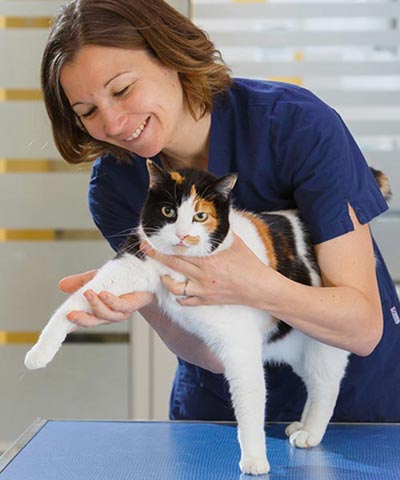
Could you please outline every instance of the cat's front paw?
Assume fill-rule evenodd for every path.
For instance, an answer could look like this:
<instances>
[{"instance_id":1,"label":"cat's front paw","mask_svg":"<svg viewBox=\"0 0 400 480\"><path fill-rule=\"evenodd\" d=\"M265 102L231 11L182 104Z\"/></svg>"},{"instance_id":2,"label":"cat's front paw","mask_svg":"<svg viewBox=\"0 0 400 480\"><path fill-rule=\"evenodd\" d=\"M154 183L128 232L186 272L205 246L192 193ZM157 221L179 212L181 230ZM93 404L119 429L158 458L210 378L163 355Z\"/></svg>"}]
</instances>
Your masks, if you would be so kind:
<instances>
[{"instance_id":1,"label":"cat's front paw","mask_svg":"<svg viewBox=\"0 0 400 480\"><path fill-rule=\"evenodd\" d=\"M319 436L316 436L309 432L304 430L298 430L290 435L289 440L291 445L298 448L311 448L316 446L320 443L321 439Z\"/></svg>"},{"instance_id":2,"label":"cat's front paw","mask_svg":"<svg viewBox=\"0 0 400 480\"><path fill-rule=\"evenodd\" d=\"M243 474L259 475L268 473L270 470L270 466L268 461L266 457L256 457L249 456L245 457L242 457L239 464L241 470Z\"/></svg>"},{"instance_id":3,"label":"cat's front paw","mask_svg":"<svg viewBox=\"0 0 400 480\"><path fill-rule=\"evenodd\" d=\"M37 343L32 349L28 351L25 357L24 363L27 368L32 370L46 367L48 363L52 360L57 352L54 348L45 347Z\"/></svg>"}]
</instances>

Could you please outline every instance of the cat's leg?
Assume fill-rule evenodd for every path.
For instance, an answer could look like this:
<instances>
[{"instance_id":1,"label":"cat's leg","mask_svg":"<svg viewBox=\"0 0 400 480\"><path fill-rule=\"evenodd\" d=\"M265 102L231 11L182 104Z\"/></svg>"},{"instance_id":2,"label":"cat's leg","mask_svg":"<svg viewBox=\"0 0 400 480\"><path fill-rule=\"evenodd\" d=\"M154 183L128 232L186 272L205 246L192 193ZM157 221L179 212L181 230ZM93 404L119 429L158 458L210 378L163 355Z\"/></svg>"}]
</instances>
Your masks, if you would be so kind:
<instances>
[{"instance_id":1,"label":"cat's leg","mask_svg":"<svg viewBox=\"0 0 400 480\"><path fill-rule=\"evenodd\" d=\"M307 417L310 405L310 403L309 398L307 398L302 414L300 421L295 421L290 424L286 427L285 432L286 436L289 437L294 433L303 428L305 419Z\"/></svg>"},{"instance_id":2,"label":"cat's leg","mask_svg":"<svg viewBox=\"0 0 400 480\"><path fill-rule=\"evenodd\" d=\"M265 417L265 411L266 391L261 349L262 338L260 334L260 338L254 338L252 342L245 341L247 345L240 345L226 344L221 358L224 365L225 375L228 381L236 419L238 423L238 437L241 449L240 469L243 473L256 475L268 473L270 467L266 455L266 444L264 427Z\"/></svg>"},{"instance_id":3,"label":"cat's leg","mask_svg":"<svg viewBox=\"0 0 400 480\"><path fill-rule=\"evenodd\" d=\"M286 432L292 445L297 447L304 448L314 447L320 443L323 437L335 407L340 388L340 384L344 374L348 359L348 353L338 349L320 344L316 348L312 348L304 355L304 364L294 369L302 378L307 388L308 396L301 420L300 422L295 422L287 427Z\"/></svg>"},{"instance_id":4,"label":"cat's leg","mask_svg":"<svg viewBox=\"0 0 400 480\"><path fill-rule=\"evenodd\" d=\"M58 309L53 315L39 337L38 341L26 355L25 360L25 366L30 369L43 368L51 361L60 348L68 333L75 329L76 325L69 321L66 316L70 311L83 311L90 312L90 308L83 294L89 288L97 293L105 289L115 295L120 295L134 291L154 291L154 285L158 277L155 273L154 262L144 262L131 255L127 254L105 264L98 272L94 278L83 287L71 295Z\"/></svg>"}]
</instances>

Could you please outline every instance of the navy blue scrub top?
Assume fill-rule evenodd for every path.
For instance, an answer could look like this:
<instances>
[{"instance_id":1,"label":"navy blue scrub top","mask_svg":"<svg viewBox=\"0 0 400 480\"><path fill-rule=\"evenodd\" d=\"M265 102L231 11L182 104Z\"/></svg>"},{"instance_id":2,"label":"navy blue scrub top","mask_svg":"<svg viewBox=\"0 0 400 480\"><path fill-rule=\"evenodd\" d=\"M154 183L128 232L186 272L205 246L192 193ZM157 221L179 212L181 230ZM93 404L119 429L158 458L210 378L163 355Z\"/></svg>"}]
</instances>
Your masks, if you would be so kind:
<instances>
[{"instance_id":1,"label":"navy blue scrub top","mask_svg":"<svg viewBox=\"0 0 400 480\"><path fill-rule=\"evenodd\" d=\"M209 170L218 176L235 171L240 175L232 195L235 206L256 212L298 208L310 230L314 245L354 230L348 212L348 203L352 206L360 222L365 224L388 208L357 145L338 114L309 91L289 84L240 79L236 79L227 94L215 97L211 125L209 159ZM400 327L397 314L400 310L395 288L378 248L374 243L377 274L384 316L384 329L383 338L373 353L367 357L351 356L333 417L333 421L400 421ZM119 163L111 155L96 160L93 168L89 192L89 205L94 221L113 249L117 250L125 238L127 231L138 224L140 212L148 190L148 176L144 158L133 158L131 163ZM234 420L227 385L222 375L216 375L179 359L178 367L171 395L170 414L171 419L218 420ZM305 400L306 392L302 381L286 366L269 366L265 369L268 388L267 420L288 421L299 419Z\"/></svg>"}]
</instances>

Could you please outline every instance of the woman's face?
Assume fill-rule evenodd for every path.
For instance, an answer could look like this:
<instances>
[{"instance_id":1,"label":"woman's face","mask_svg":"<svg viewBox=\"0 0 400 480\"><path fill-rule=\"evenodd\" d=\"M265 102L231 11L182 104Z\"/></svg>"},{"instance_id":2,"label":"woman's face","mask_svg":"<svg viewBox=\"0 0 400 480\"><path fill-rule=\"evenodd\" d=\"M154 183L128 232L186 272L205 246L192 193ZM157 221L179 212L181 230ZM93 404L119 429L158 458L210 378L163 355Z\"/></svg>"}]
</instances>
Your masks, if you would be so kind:
<instances>
[{"instance_id":1,"label":"woman's face","mask_svg":"<svg viewBox=\"0 0 400 480\"><path fill-rule=\"evenodd\" d=\"M115 145L144 157L152 157L165 148L172 148L177 139L178 126L186 114L186 110L182 88L177 72L162 65L143 50L130 50L90 45L82 48L72 61L63 66L60 76L62 87L75 113L90 135L96 139Z\"/></svg>"}]
</instances>

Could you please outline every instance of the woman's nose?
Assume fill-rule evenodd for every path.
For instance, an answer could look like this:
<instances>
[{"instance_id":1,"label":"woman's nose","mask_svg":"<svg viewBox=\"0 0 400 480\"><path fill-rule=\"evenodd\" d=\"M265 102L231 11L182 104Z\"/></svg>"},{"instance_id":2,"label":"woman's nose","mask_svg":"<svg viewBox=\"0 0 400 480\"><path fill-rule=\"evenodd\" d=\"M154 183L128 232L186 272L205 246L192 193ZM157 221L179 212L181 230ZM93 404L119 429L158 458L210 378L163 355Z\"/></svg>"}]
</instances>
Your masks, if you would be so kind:
<instances>
[{"instance_id":1,"label":"woman's nose","mask_svg":"<svg viewBox=\"0 0 400 480\"><path fill-rule=\"evenodd\" d=\"M102 115L103 119L104 130L107 136L112 137L117 137L123 133L126 120L126 116L121 112L115 109L110 108L106 110Z\"/></svg>"}]
</instances>

